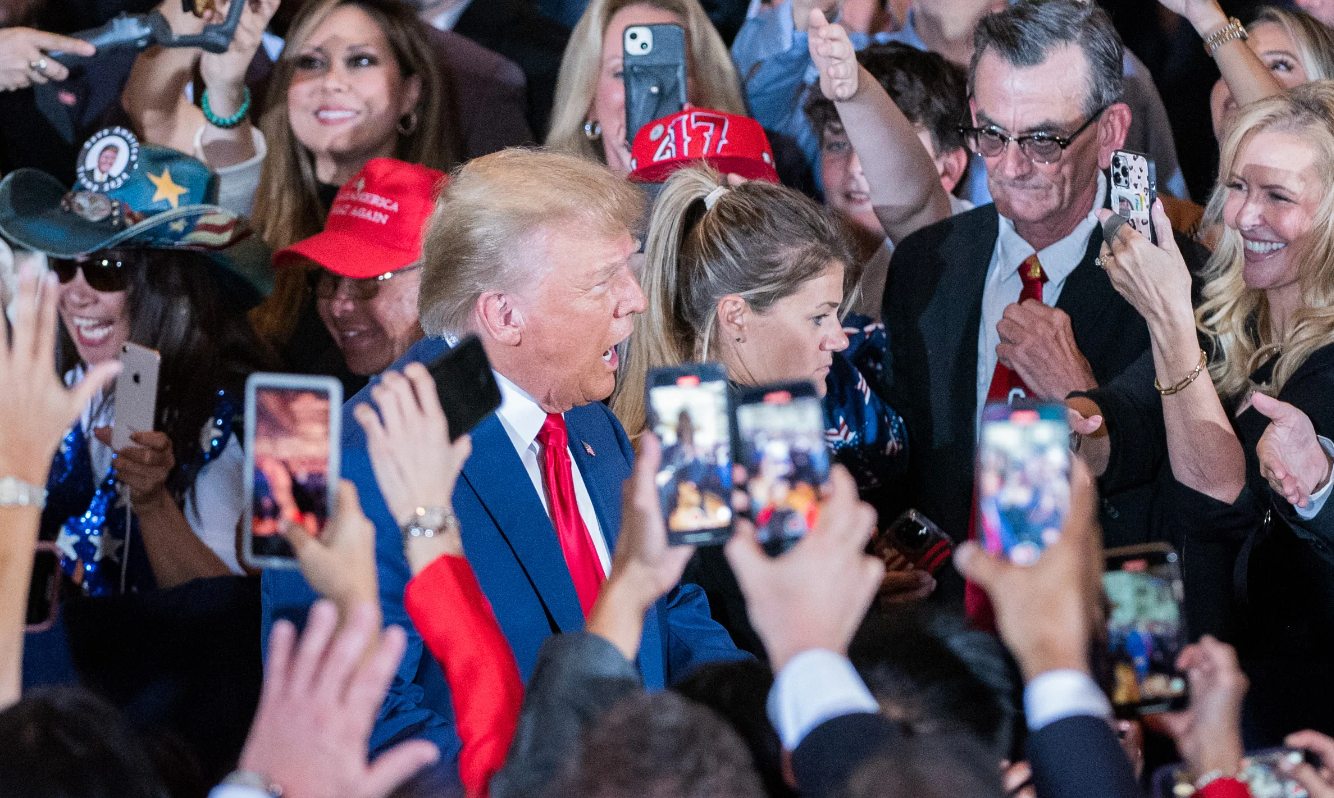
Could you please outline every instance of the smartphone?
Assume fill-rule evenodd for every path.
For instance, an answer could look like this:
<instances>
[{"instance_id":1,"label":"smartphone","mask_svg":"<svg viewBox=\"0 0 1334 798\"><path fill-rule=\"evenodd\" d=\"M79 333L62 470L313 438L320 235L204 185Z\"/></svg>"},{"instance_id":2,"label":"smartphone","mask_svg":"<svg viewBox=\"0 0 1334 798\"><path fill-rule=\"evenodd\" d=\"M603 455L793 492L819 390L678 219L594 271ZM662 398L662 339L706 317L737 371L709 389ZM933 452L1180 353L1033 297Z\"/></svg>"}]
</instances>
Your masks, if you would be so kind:
<instances>
[{"instance_id":1,"label":"smartphone","mask_svg":"<svg viewBox=\"0 0 1334 798\"><path fill-rule=\"evenodd\" d=\"M469 335L426 367L436 383L438 397L445 414L451 442L469 432L499 407L502 401L501 392L480 339Z\"/></svg>"},{"instance_id":2,"label":"smartphone","mask_svg":"<svg viewBox=\"0 0 1334 798\"><path fill-rule=\"evenodd\" d=\"M49 541L39 541L36 545L25 619L25 632L40 632L48 630L54 625L58 611L61 576L58 551L54 543Z\"/></svg>"},{"instance_id":3,"label":"smartphone","mask_svg":"<svg viewBox=\"0 0 1334 798\"><path fill-rule=\"evenodd\" d=\"M662 460L655 479L671 545L720 545L732 534L733 514L731 505L732 471L728 383L725 368L720 364L692 364L687 366L653 369L648 374L646 392L649 426L662 442Z\"/></svg>"},{"instance_id":4,"label":"smartphone","mask_svg":"<svg viewBox=\"0 0 1334 798\"><path fill-rule=\"evenodd\" d=\"M818 521L820 490L829 479L830 455L824 437L824 419L822 402L813 383L801 381L746 389L739 394L736 405L737 436L736 461L746 470L745 488L750 500L751 512L762 548L773 557L793 547Z\"/></svg>"},{"instance_id":5,"label":"smartphone","mask_svg":"<svg viewBox=\"0 0 1334 798\"><path fill-rule=\"evenodd\" d=\"M1112 155L1110 199L1110 207L1112 211L1127 219L1136 231L1157 243L1151 220L1151 209L1157 198L1156 187L1156 170L1154 161L1144 154L1127 150L1117 150Z\"/></svg>"},{"instance_id":6,"label":"smartphone","mask_svg":"<svg viewBox=\"0 0 1334 798\"><path fill-rule=\"evenodd\" d=\"M1307 798L1308 791L1284 769L1285 764L1290 767L1305 762L1319 768L1319 757L1310 752L1299 749L1280 747L1253 752L1246 755L1241 762L1242 771L1238 778L1246 782L1253 798Z\"/></svg>"},{"instance_id":7,"label":"smartphone","mask_svg":"<svg viewBox=\"0 0 1334 798\"><path fill-rule=\"evenodd\" d=\"M1066 411L1064 405L1023 402L1008 404L998 403L987 404L983 411L976 476L977 528L988 551L1008 556L1015 564L1030 565L1037 561L1042 551L1058 539L1069 511L1071 458Z\"/></svg>"},{"instance_id":8,"label":"smartphone","mask_svg":"<svg viewBox=\"0 0 1334 798\"><path fill-rule=\"evenodd\" d=\"M623 76L625 99L627 147L632 145L641 126L683 110L687 101L687 67L686 38L684 28L675 24L627 26L623 35Z\"/></svg>"},{"instance_id":9,"label":"smartphone","mask_svg":"<svg viewBox=\"0 0 1334 798\"><path fill-rule=\"evenodd\" d=\"M943 565L952 555L953 543L950 537L933 522L915 509L909 509L900 515L885 532L877 535L873 546L876 554L881 557L886 550L897 551L916 568L933 573Z\"/></svg>"},{"instance_id":10,"label":"smartphone","mask_svg":"<svg viewBox=\"0 0 1334 798\"><path fill-rule=\"evenodd\" d=\"M1134 717L1187 708L1189 700L1188 678L1175 667L1178 656L1188 642L1182 609L1183 589L1178 554L1168 543L1152 543L1106 551L1103 588L1109 602L1108 637L1113 677L1112 702L1120 717Z\"/></svg>"},{"instance_id":11,"label":"smartphone","mask_svg":"<svg viewBox=\"0 0 1334 798\"><path fill-rule=\"evenodd\" d=\"M298 568L293 549L280 532L285 524L296 524L313 537L321 533L334 507L340 470L342 385L333 377L264 373L255 373L246 381L244 499L248 511L243 514L243 561L252 568Z\"/></svg>"},{"instance_id":12,"label":"smartphone","mask_svg":"<svg viewBox=\"0 0 1334 798\"><path fill-rule=\"evenodd\" d=\"M154 430L160 359L159 352L133 343L125 343L119 357L122 367L115 386L115 406L113 423L112 448L117 451L132 444L131 436L134 432Z\"/></svg>"}]
</instances>

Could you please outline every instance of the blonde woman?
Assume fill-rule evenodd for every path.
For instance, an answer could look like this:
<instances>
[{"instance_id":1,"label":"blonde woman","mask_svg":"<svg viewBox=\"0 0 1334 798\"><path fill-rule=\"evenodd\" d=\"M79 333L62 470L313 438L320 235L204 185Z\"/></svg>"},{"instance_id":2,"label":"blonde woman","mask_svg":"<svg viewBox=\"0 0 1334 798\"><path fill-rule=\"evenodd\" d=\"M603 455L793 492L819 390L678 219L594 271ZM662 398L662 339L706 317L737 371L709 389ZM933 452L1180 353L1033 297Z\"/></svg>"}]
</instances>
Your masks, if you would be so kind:
<instances>
[{"instance_id":1,"label":"blonde woman","mask_svg":"<svg viewBox=\"0 0 1334 798\"><path fill-rule=\"evenodd\" d=\"M1183 549L1191 633L1213 633L1235 644L1252 681L1254 702L1267 708L1258 728L1265 735L1334 719L1334 694L1327 676L1334 665L1334 507L1328 507L1331 456L1314 442L1316 432L1334 436L1334 82L1322 79L1241 108L1223 140L1219 181L1209 207L1224 222L1220 239L1203 276L1198 309L1192 306L1192 278L1170 236L1157 247L1124 225L1100 258L1115 287L1146 319L1152 338L1152 362L1138 374L1093 394L1105 416L1110 438L1092 439L1091 456L1111 481L1133 479L1135 469L1151 468L1155 451L1166 456L1169 491L1164 491L1166 529ZM1276 463L1286 459L1301 490L1274 490ZM1164 230L1167 221L1159 205L1153 219Z\"/></svg>"},{"instance_id":2,"label":"blonde woman","mask_svg":"<svg viewBox=\"0 0 1334 798\"><path fill-rule=\"evenodd\" d=\"M676 24L686 29L688 64L688 96L693 105L746 116L737 72L727 48L697 0L592 0L574 29L564 55L555 90L554 106L547 146L597 161L620 173L630 173L630 152L626 140L625 99L622 77L623 31L631 25Z\"/></svg>"}]
</instances>

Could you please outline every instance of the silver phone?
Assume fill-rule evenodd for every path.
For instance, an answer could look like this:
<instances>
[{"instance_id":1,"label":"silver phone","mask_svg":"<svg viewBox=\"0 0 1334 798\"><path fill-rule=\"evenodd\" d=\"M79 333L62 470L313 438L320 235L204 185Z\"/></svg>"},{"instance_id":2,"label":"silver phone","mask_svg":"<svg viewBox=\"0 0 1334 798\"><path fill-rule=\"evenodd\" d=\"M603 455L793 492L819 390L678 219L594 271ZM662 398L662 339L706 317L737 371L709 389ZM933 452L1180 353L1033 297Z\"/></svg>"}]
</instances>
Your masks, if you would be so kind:
<instances>
[{"instance_id":1,"label":"silver phone","mask_svg":"<svg viewBox=\"0 0 1334 798\"><path fill-rule=\"evenodd\" d=\"M281 532L286 525L298 526L314 537L321 533L334 509L341 461L341 435L342 383L331 377L266 373L252 373L246 384L243 536L242 561L251 568L298 568L294 551Z\"/></svg>"},{"instance_id":2,"label":"silver phone","mask_svg":"<svg viewBox=\"0 0 1334 798\"><path fill-rule=\"evenodd\" d=\"M112 448L117 451L132 445L131 435L136 432L154 430L160 362L160 354L155 350L132 343L125 343L119 357L122 367L115 388L115 404L112 439Z\"/></svg>"}]
</instances>

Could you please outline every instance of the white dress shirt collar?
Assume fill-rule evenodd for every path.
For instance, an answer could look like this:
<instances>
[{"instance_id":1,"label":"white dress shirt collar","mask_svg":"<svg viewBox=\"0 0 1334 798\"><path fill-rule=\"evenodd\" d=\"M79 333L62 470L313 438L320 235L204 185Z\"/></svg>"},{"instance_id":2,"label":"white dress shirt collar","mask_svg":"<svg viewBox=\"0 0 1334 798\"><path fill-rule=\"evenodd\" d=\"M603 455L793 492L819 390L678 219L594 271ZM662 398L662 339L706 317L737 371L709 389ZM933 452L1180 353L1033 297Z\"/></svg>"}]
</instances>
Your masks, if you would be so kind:
<instances>
[{"instance_id":1,"label":"white dress shirt collar","mask_svg":"<svg viewBox=\"0 0 1334 798\"><path fill-rule=\"evenodd\" d=\"M1101 170L1097 177L1097 191L1092 209L1086 217L1077 224L1070 234L1036 253L1049 284L1062 284L1082 260L1087 249L1090 235L1098 224L1097 211L1103 207L1106 191L1106 182ZM1035 252L1033 246L1019 235L1012 220L1002 215L999 218L999 232L997 244L1000 268L991 278L1007 279L1018 270L1024 261Z\"/></svg>"},{"instance_id":2,"label":"white dress shirt collar","mask_svg":"<svg viewBox=\"0 0 1334 798\"><path fill-rule=\"evenodd\" d=\"M548 415L533 397L499 372L493 371L502 395L502 403L496 412L518 451L524 451L534 443Z\"/></svg>"}]
</instances>

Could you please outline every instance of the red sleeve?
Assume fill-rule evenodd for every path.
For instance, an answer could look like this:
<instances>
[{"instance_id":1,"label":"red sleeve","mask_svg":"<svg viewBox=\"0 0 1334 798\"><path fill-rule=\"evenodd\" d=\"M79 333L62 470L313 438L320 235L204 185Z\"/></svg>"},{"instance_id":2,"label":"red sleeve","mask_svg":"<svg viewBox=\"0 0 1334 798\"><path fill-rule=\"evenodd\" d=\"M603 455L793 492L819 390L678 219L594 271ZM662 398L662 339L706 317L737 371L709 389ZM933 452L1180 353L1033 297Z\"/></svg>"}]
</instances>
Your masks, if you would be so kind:
<instances>
[{"instance_id":1,"label":"red sleeve","mask_svg":"<svg viewBox=\"0 0 1334 798\"><path fill-rule=\"evenodd\" d=\"M462 742L459 767L461 779L469 797L486 796L490 779L503 765L516 727L523 697L523 687L514 655L468 562L465 558L445 555L438 558L406 585L404 606L422 638L443 669L451 694L457 731Z\"/></svg>"},{"instance_id":2,"label":"red sleeve","mask_svg":"<svg viewBox=\"0 0 1334 798\"><path fill-rule=\"evenodd\" d=\"M1251 798L1251 794L1245 782L1231 778L1220 778L1211 782L1195 794L1201 798Z\"/></svg>"}]
</instances>

